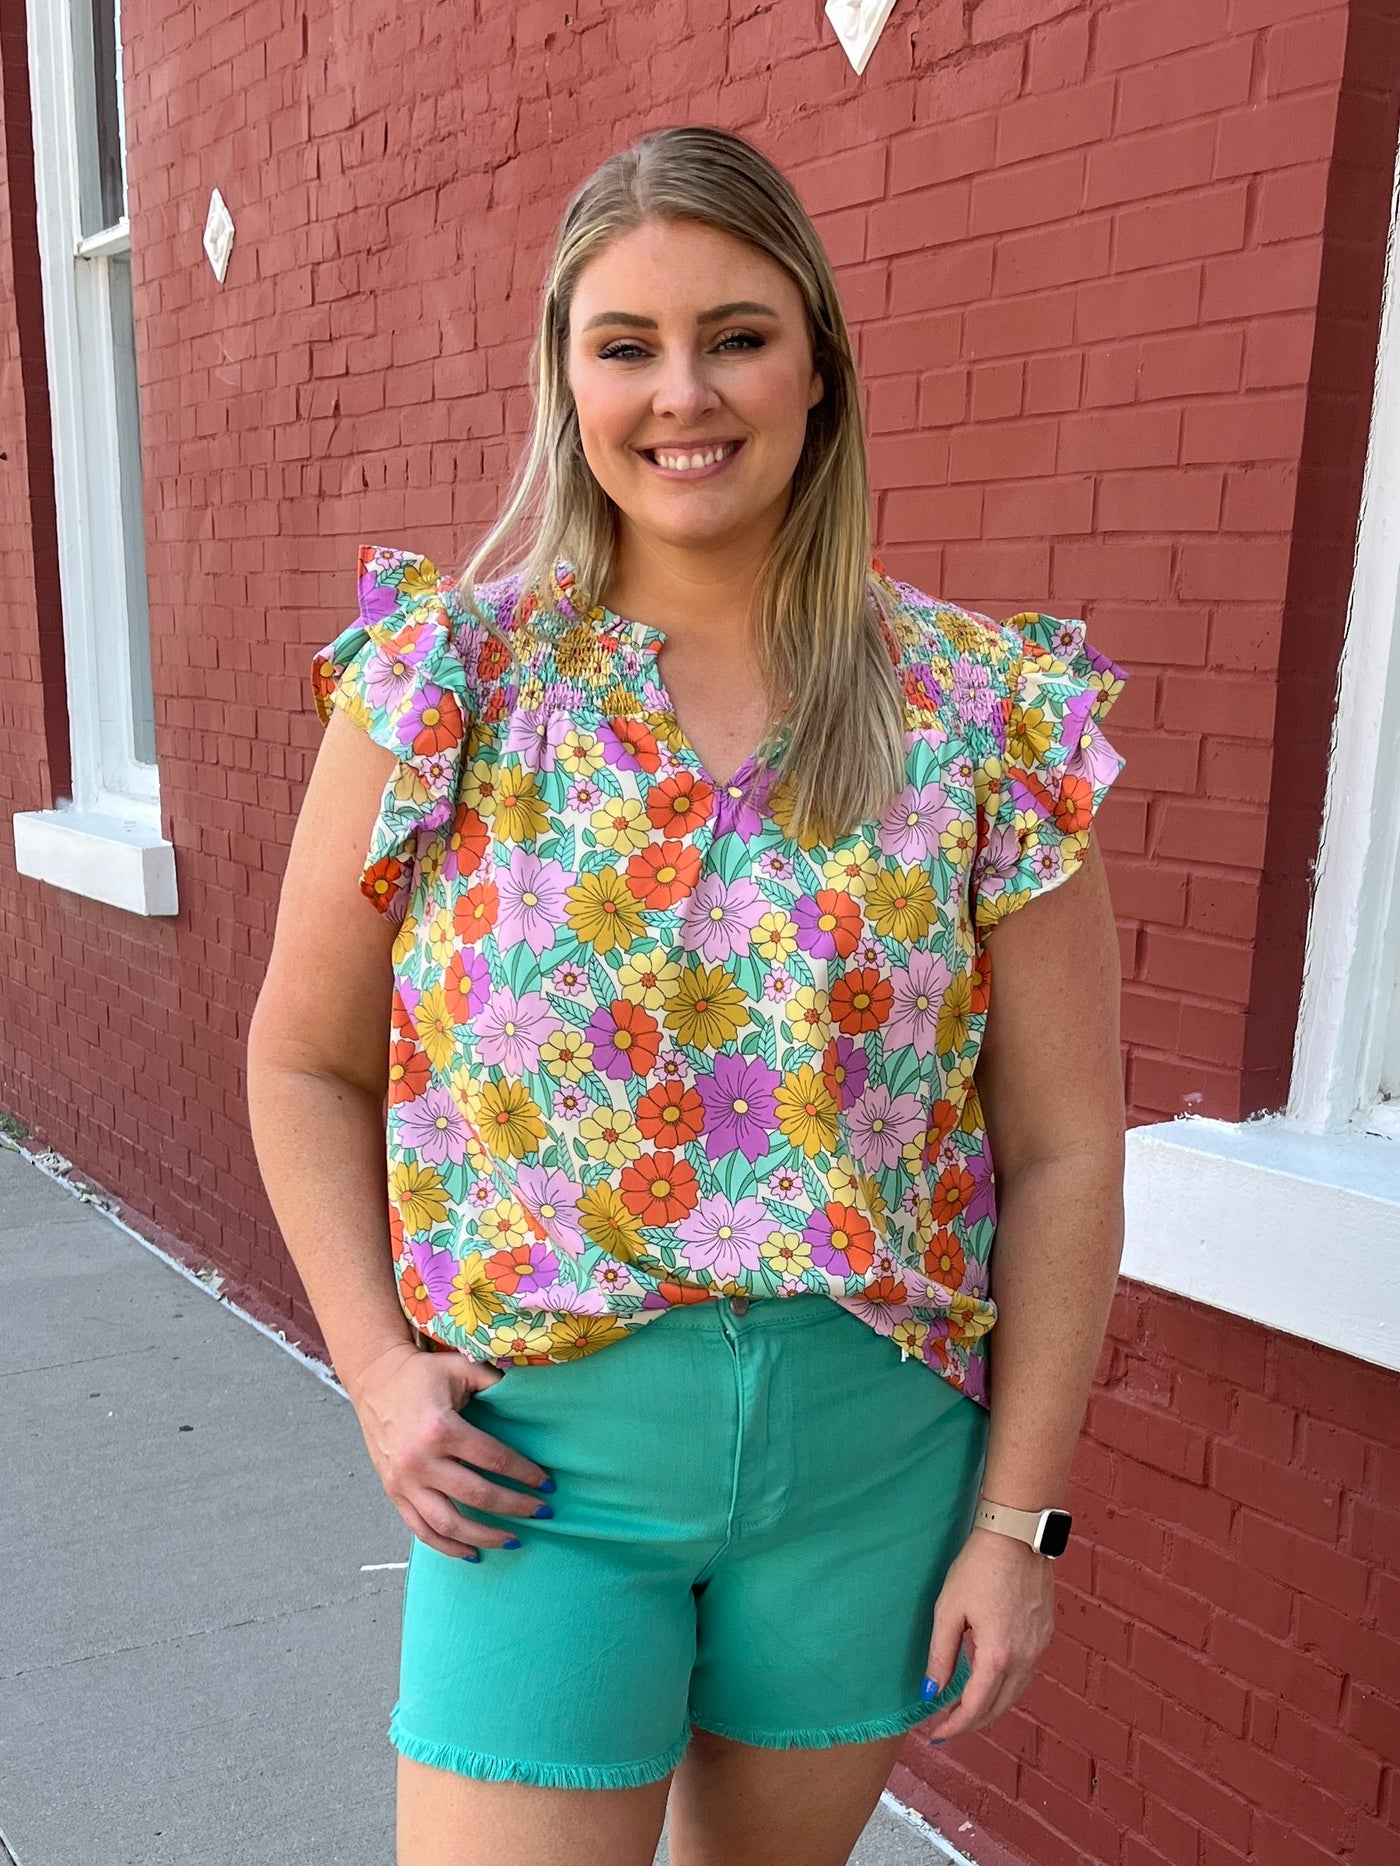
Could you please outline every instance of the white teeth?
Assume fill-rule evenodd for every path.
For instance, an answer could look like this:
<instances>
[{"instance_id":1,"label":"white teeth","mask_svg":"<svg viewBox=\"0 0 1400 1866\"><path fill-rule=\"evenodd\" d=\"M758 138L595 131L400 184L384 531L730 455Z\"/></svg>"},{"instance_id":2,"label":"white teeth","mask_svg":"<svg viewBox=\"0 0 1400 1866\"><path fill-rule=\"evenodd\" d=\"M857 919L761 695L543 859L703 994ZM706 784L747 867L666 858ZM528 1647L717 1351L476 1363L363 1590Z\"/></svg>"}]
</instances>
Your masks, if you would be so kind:
<instances>
[{"instance_id":1,"label":"white teeth","mask_svg":"<svg viewBox=\"0 0 1400 1866\"><path fill-rule=\"evenodd\" d=\"M734 451L738 443L733 443L704 453L686 454L670 454L657 450L652 450L657 463L668 470L675 471L697 470L711 465L720 459L727 457Z\"/></svg>"}]
</instances>

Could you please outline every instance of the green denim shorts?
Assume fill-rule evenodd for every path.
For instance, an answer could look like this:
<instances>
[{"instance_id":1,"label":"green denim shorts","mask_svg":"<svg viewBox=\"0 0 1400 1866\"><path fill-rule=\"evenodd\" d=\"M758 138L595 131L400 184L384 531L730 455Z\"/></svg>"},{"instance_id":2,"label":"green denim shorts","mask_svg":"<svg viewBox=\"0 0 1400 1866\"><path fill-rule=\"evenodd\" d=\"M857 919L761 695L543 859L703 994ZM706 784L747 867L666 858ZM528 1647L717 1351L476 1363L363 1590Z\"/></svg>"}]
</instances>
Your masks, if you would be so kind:
<instances>
[{"instance_id":1,"label":"green denim shorts","mask_svg":"<svg viewBox=\"0 0 1400 1866\"><path fill-rule=\"evenodd\" d=\"M471 1520L510 1525L522 1548L482 1547L480 1563L442 1554L414 1537L405 1584L399 1693L386 1734L405 1757L470 1776L569 1787L630 1787L665 1777L682 1759L691 1725L761 1747L823 1747L904 1732L958 1697L971 1670L965 1651L936 1699L921 1699L935 1601L947 1569L969 1533L985 1460L988 1411L825 1295L743 1300L724 1297L672 1309L614 1343L569 1363L513 1366L462 1409L483 1430L540 1463L556 1480L552 1517L538 1521L456 1505Z\"/></svg>"}]
</instances>

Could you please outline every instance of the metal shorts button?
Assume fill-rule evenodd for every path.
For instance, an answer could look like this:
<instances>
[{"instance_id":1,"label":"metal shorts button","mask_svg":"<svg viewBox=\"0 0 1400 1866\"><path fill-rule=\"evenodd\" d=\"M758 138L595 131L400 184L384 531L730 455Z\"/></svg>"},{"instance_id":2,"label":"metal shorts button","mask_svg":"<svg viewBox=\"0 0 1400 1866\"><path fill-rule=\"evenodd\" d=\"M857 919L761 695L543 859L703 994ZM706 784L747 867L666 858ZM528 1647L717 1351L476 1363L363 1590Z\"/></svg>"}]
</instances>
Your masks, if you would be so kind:
<instances>
[{"instance_id":1,"label":"metal shorts button","mask_svg":"<svg viewBox=\"0 0 1400 1866\"><path fill-rule=\"evenodd\" d=\"M747 1313L749 1306L749 1298L743 1295L732 1298L730 1305L733 1313L741 1316Z\"/></svg>"}]
</instances>

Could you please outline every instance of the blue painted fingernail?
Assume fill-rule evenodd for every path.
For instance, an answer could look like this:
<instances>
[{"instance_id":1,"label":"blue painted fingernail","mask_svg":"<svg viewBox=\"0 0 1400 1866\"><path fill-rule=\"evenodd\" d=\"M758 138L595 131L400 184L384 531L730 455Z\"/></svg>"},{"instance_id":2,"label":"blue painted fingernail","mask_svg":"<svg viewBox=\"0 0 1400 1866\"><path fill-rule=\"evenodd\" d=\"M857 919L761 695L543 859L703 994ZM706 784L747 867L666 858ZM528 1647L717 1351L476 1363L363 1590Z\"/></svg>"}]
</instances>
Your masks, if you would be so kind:
<instances>
[{"instance_id":1,"label":"blue painted fingernail","mask_svg":"<svg viewBox=\"0 0 1400 1866\"><path fill-rule=\"evenodd\" d=\"M940 1688L939 1683L930 1677L925 1677L922 1688L922 1696L925 1702L937 1696Z\"/></svg>"},{"instance_id":2,"label":"blue painted fingernail","mask_svg":"<svg viewBox=\"0 0 1400 1866\"><path fill-rule=\"evenodd\" d=\"M463 1554L462 1559L474 1562L478 1562L480 1558L479 1552L474 1552L468 1551Z\"/></svg>"},{"instance_id":3,"label":"blue painted fingernail","mask_svg":"<svg viewBox=\"0 0 1400 1866\"><path fill-rule=\"evenodd\" d=\"M552 1477L548 1477L537 1486L540 1490L547 1492L553 1492L556 1488L555 1480Z\"/></svg>"},{"instance_id":4,"label":"blue painted fingernail","mask_svg":"<svg viewBox=\"0 0 1400 1866\"><path fill-rule=\"evenodd\" d=\"M931 1745L938 1745L944 1742L945 1739L929 1739Z\"/></svg>"},{"instance_id":5,"label":"blue painted fingernail","mask_svg":"<svg viewBox=\"0 0 1400 1866\"><path fill-rule=\"evenodd\" d=\"M547 1504L541 1504L533 1513L533 1518L547 1518L552 1517L553 1513L551 1506Z\"/></svg>"},{"instance_id":6,"label":"blue painted fingernail","mask_svg":"<svg viewBox=\"0 0 1400 1866\"><path fill-rule=\"evenodd\" d=\"M504 1548L519 1548L522 1544L520 1538L512 1537L505 1540L501 1545Z\"/></svg>"}]
</instances>

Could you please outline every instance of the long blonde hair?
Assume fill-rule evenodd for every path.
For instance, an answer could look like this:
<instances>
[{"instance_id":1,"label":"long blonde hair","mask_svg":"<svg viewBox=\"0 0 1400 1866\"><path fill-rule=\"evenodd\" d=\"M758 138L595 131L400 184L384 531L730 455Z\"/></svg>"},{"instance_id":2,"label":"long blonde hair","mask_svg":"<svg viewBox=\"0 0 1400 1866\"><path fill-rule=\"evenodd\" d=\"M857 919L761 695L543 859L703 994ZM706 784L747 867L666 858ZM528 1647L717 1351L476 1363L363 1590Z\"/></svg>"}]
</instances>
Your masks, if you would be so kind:
<instances>
[{"instance_id":1,"label":"long blonde hair","mask_svg":"<svg viewBox=\"0 0 1400 1866\"><path fill-rule=\"evenodd\" d=\"M614 574L617 533L615 508L586 463L567 370L570 306L578 275L611 241L650 220L693 222L723 231L768 255L790 275L802 296L823 396L808 414L806 440L793 477L789 507L759 574L751 615L755 651L770 693L791 695L765 740L788 828L804 838L833 842L883 811L902 785L905 761L904 702L887 632L888 586L872 573L869 472L854 359L832 267L806 210L780 171L748 142L715 126L689 125L654 131L603 162L575 192L562 219L548 276L534 351L532 430L497 522L453 575L456 592L489 627L492 621L472 601L491 557L520 525L533 533L527 553L500 574L520 574L522 591L547 589L559 558L576 573L572 601L595 605Z\"/></svg>"}]
</instances>

